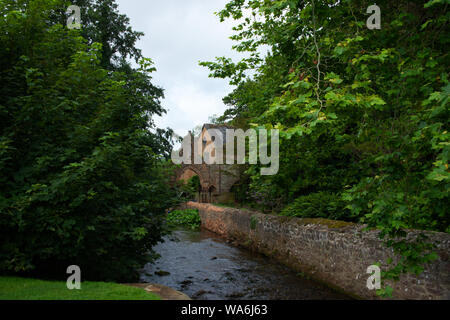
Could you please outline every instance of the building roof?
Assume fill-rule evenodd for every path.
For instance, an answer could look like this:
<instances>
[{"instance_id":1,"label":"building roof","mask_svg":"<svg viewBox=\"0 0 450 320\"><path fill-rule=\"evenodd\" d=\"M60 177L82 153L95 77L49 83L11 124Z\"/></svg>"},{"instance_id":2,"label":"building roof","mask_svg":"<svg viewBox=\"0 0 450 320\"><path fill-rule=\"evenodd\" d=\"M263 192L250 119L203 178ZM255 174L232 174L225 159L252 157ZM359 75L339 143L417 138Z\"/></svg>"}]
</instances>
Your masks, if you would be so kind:
<instances>
[{"instance_id":1,"label":"building roof","mask_svg":"<svg viewBox=\"0 0 450 320\"><path fill-rule=\"evenodd\" d=\"M208 130L210 129L214 129L218 130L222 133L223 141L224 145L226 142L226 130L229 129L234 129L234 127L226 124L204 124L202 128L202 133L204 129Z\"/></svg>"}]
</instances>

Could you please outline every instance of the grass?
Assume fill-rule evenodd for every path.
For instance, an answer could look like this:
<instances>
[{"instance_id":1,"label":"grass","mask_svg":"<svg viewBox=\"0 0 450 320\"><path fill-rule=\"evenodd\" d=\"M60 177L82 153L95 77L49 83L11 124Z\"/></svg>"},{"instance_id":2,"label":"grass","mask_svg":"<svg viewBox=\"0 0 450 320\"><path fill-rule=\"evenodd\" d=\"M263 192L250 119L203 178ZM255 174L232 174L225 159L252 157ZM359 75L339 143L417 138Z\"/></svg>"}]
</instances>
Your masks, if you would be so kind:
<instances>
[{"instance_id":1,"label":"grass","mask_svg":"<svg viewBox=\"0 0 450 320\"><path fill-rule=\"evenodd\" d=\"M212 205L225 208L234 208L239 209L241 208L239 204L229 203L215 203Z\"/></svg>"},{"instance_id":2,"label":"grass","mask_svg":"<svg viewBox=\"0 0 450 320\"><path fill-rule=\"evenodd\" d=\"M265 214L270 213L275 213L271 210L268 210L268 209L261 206L258 206L254 204L249 204L229 203L213 203L213 205L219 207L226 208L243 209L251 211L257 211Z\"/></svg>"},{"instance_id":3,"label":"grass","mask_svg":"<svg viewBox=\"0 0 450 320\"><path fill-rule=\"evenodd\" d=\"M65 282L51 281L47 281L32 279L13 277L0 277L0 300L160 300L159 296L141 289L113 283L95 282L81 282L81 290L68 290Z\"/></svg>"}]
</instances>

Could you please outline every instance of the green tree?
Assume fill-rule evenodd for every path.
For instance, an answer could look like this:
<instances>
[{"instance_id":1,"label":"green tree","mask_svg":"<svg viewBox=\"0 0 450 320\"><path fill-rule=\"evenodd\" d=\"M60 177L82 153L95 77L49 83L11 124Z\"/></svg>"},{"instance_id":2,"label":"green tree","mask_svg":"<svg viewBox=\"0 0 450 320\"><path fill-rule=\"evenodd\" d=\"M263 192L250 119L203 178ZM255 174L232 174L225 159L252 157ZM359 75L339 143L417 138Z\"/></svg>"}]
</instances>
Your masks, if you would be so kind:
<instances>
[{"instance_id":1,"label":"green tree","mask_svg":"<svg viewBox=\"0 0 450 320\"><path fill-rule=\"evenodd\" d=\"M247 173L251 179L250 192L263 199L277 211L290 204L284 213L305 214L294 212L299 208L309 207L314 215L364 222L381 230L381 235L402 257L399 264L383 276L396 279L403 272L421 273L422 265L435 257L422 237L409 242L402 238L406 228L412 228L450 232L448 159L449 153L448 113L450 86L448 78L449 13L447 0L417 1L376 1L382 12L381 30L368 30L366 10L373 2L361 0L310 0L306 1L232 0L217 14L221 20L230 19L240 20L232 39L238 43L233 48L249 55L237 63L225 57L200 64L209 68L213 77L229 78L236 88L224 101L230 107L221 118L243 127L279 128L281 136L279 175L261 178L257 166L251 166ZM269 48L268 55L262 58L258 48L263 45Z\"/></svg>"},{"instance_id":2,"label":"green tree","mask_svg":"<svg viewBox=\"0 0 450 320\"><path fill-rule=\"evenodd\" d=\"M163 112L160 102L162 91L140 90L148 86L154 69L149 59L141 59L139 69L127 72L113 70L106 65L101 44L84 39L82 31L67 29L65 25L55 22L55 15L67 2L56 0L1 0L0 5L0 40L3 46L0 55L0 273L22 272L63 278L68 265L76 264L81 267L84 279L114 280L127 281L136 280L136 270L148 261L152 246L160 240L163 229L164 212L174 202L174 190L167 187L170 169L165 160L170 151L167 131L155 130L152 121L152 116Z\"/></svg>"},{"instance_id":3,"label":"green tree","mask_svg":"<svg viewBox=\"0 0 450 320\"><path fill-rule=\"evenodd\" d=\"M102 55L100 65L107 70L121 68L129 64L129 59L133 59L137 64L142 57L142 51L136 47L136 41L142 37L145 33L135 31L131 28L128 17L118 11L118 5L115 0L76 0L70 1L66 0L54 5L50 18L55 22L65 25L68 17L66 13L67 8L71 5L77 5L80 9L82 24L81 33L84 38L88 40L88 44L99 43L102 45Z\"/></svg>"}]
</instances>

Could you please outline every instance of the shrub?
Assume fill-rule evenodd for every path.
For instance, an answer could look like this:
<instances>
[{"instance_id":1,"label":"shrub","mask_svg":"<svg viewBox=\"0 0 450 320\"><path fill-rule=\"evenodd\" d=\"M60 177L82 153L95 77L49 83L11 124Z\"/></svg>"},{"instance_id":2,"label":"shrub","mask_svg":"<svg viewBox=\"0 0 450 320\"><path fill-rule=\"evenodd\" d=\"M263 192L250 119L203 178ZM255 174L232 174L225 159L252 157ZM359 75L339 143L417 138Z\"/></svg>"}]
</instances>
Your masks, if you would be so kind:
<instances>
[{"instance_id":1,"label":"shrub","mask_svg":"<svg viewBox=\"0 0 450 320\"><path fill-rule=\"evenodd\" d=\"M66 277L66 267L75 264L81 267L84 280L103 280L132 281L137 279L137 269L147 262L151 249L161 238L165 210L173 204L161 150L164 140L162 131L151 131L151 115L163 112L158 100L162 93L149 84L150 75L143 63L141 70L129 70L128 74L103 69L100 65L102 50L99 44L88 45L77 30L70 30L59 24L52 23L50 18L60 1L27 1L28 7L21 1L6 0L0 4L0 39L5 47L0 54L0 273L33 273L33 275L56 278Z\"/></svg>"},{"instance_id":2,"label":"shrub","mask_svg":"<svg viewBox=\"0 0 450 320\"><path fill-rule=\"evenodd\" d=\"M351 221L355 220L348 213L347 209L344 209L346 205L339 194L323 192L318 192L303 196L296 199L289 205L282 210L281 215L294 217L315 218L321 218L341 220Z\"/></svg>"},{"instance_id":3,"label":"shrub","mask_svg":"<svg viewBox=\"0 0 450 320\"><path fill-rule=\"evenodd\" d=\"M185 201L191 201L195 200L201 188L200 180L198 176L196 175L195 175L187 181L182 184L180 188L184 196L185 197L183 197Z\"/></svg>"},{"instance_id":4,"label":"shrub","mask_svg":"<svg viewBox=\"0 0 450 320\"><path fill-rule=\"evenodd\" d=\"M180 226L188 227L192 229L196 229L200 227L201 223L201 220L197 209L187 209L185 210L175 210L168 213L166 221L169 228L174 228Z\"/></svg>"}]
</instances>

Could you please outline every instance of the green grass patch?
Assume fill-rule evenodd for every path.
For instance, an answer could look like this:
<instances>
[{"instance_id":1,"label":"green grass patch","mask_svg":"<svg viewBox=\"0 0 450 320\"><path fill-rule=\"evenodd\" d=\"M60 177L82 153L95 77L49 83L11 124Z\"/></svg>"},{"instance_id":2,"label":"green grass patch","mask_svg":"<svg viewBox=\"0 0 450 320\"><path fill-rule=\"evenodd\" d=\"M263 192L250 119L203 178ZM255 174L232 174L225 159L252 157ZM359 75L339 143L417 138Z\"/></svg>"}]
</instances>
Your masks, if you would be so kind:
<instances>
[{"instance_id":1,"label":"green grass patch","mask_svg":"<svg viewBox=\"0 0 450 320\"><path fill-rule=\"evenodd\" d=\"M99 282L81 282L81 290L69 290L66 286L66 282L60 281L46 281L33 279L13 277L0 277L0 300L160 300L161 298L155 294L146 291L142 289L127 286L119 284Z\"/></svg>"},{"instance_id":2,"label":"green grass patch","mask_svg":"<svg viewBox=\"0 0 450 320\"><path fill-rule=\"evenodd\" d=\"M238 209L242 208L241 205L234 203L214 203L214 206L226 208L233 208Z\"/></svg>"},{"instance_id":3,"label":"green grass patch","mask_svg":"<svg viewBox=\"0 0 450 320\"><path fill-rule=\"evenodd\" d=\"M201 224L201 220L197 209L187 209L185 210L175 210L168 213L167 218L167 223L169 227L173 228L181 226L186 227L193 229L199 228Z\"/></svg>"}]
</instances>

